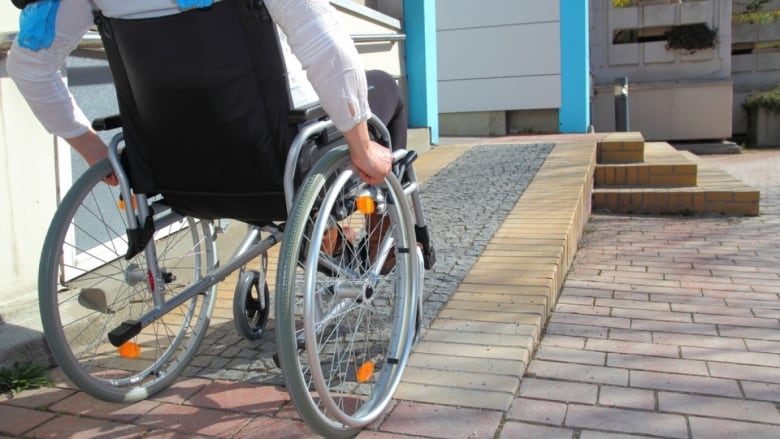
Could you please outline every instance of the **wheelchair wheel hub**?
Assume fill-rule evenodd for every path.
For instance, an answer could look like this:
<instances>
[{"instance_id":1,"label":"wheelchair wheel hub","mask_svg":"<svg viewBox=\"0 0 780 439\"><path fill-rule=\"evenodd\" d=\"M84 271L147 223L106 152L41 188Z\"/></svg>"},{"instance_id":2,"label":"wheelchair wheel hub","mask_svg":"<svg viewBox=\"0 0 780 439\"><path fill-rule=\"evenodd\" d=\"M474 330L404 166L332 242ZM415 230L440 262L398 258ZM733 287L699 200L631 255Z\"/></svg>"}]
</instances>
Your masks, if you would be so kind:
<instances>
[{"instance_id":1,"label":"wheelchair wheel hub","mask_svg":"<svg viewBox=\"0 0 780 439\"><path fill-rule=\"evenodd\" d=\"M137 264L133 263L128 265L125 270L125 280L128 285L132 286L137 284L141 282L145 282L147 279L147 275L146 271Z\"/></svg>"},{"instance_id":2,"label":"wheelchair wheel hub","mask_svg":"<svg viewBox=\"0 0 780 439\"><path fill-rule=\"evenodd\" d=\"M370 281L366 280L343 280L337 282L333 287L332 293L339 299L352 299L362 303L369 303L373 297L375 292L374 287Z\"/></svg>"}]
</instances>

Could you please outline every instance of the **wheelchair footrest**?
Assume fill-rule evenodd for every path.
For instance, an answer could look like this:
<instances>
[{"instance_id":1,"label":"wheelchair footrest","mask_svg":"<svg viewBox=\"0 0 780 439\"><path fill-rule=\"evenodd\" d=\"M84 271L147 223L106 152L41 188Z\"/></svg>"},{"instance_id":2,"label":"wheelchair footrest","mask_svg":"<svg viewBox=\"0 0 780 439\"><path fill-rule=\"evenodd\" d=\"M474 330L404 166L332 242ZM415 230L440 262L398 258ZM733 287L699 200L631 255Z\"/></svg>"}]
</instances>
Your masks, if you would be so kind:
<instances>
[{"instance_id":1,"label":"wheelchair footrest","mask_svg":"<svg viewBox=\"0 0 780 439\"><path fill-rule=\"evenodd\" d=\"M435 250L431 241L429 231L427 226L415 226L416 241L422 245L422 250L424 266L426 270L432 269L436 262L436 257Z\"/></svg>"},{"instance_id":2,"label":"wheelchair footrest","mask_svg":"<svg viewBox=\"0 0 780 439\"><path fill-rule=\"evenodd\" d=\"M428 270L432 269L436 262L435 249L430 245L428 250L423 250L423 255L424 269Z\"/></svg>"},{"instance_id":3,"label":"wheelchair footrest","mask_svg":"<svg viewBox=\"0 0 780 439\"><path fill-rule=\"evenodd\" d=\"M120 346L141 332L142 326L139 321L125 321L113 330L109 332L108 336L110 343L116 347Z\"/></svg>"}]
</instances>

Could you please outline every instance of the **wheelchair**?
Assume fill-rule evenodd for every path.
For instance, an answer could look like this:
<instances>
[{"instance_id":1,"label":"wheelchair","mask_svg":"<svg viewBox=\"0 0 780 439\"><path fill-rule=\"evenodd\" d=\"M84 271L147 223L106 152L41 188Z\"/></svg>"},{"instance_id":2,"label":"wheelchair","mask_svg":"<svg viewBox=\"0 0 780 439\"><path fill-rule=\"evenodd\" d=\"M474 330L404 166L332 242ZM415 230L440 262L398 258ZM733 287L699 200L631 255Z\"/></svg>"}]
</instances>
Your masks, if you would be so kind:
<instances>
[{"instance_id":1,"label":"wheelchair","mask_svg":"<svg viewBox=\"0 0 780 439\"><path fill-rule=\"evenodd\" d=\"M201 159L201 167L180 172L184 188L157 187L143 182L144 166L172 173L180 164L145 157L140 145L151 142L155 148L183 148L155 139L155 123L184 137L185 150L196 147L200 134L186 136L198 125L178 127L170 120L144 121L145 105L174 105L153 117L164 117L182 103L170 103L147 91L156 63L134 59L134 52L153 57L154 29L176 30L172 48L208 26L245 32L276 32L262 6L248 14L240 2L224 0L205 12L193 11L171 17L137 20L111 20L96 14L116 86L121 115L95 121L95 129L123 128L109 144L109 158L86 170L62 199L46 236L39 267L40 309L46 340L61 370L78 388L103 401L129 403L145 399L167 388L187 368L205 337L217 297L217 284L233 273L239 273L233 304L237 330L248 339L257 338L267 326L273 304L278 361L288 393L305 422L324 437L350 437L379 417L392 398L421 327L423 274L435 261L414 171L415 152L395 149L393 170L380 185L366 185L352 168L346 147L335 142L333 125L318 107L290 111L288 100L281 107L295 134L290 144L281 148L286 155L281 186L270 192L266 188L236 197L185 193L188 186L211 181L214 172L210 161ZM230 217L246 223L247 233L228 260L219 259L216 243L221 219ZM281 242L273 296L266 278L269 249ZM252 64L258 53L275 60L268 69L280 70L276 43L266 45L241 62ZM383 123L375 117L369 121L376 139L389 145L390 137ZM112 172L120 182L116 187L103 182ZM264 106L277 97L262 96Z\"/></svg>"}]
</instances>

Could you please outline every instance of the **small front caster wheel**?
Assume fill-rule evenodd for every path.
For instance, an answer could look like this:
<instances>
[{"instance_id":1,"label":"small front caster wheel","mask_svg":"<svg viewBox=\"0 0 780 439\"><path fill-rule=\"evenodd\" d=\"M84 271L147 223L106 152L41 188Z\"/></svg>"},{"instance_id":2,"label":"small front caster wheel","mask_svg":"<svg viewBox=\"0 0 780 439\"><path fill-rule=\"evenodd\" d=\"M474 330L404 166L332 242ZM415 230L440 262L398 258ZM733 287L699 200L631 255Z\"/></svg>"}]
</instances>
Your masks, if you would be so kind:
<instances>
[{"instance_id":1,"label":"small front caster wheel","mask_svg":"<svg viewBox=\"0 0 780 439\"><path fill-rule=\"evenodd\" d=\"M233 314L235 326L240 334L245 338L249 340L255 340L261 337L269 316L270 292L266 282L264 281L262 287L262 294L260 288L260 281L261 275L259 271L252 270L243 273L240 277L235 290L233 305Z\"/></svg>"}]
</instances>

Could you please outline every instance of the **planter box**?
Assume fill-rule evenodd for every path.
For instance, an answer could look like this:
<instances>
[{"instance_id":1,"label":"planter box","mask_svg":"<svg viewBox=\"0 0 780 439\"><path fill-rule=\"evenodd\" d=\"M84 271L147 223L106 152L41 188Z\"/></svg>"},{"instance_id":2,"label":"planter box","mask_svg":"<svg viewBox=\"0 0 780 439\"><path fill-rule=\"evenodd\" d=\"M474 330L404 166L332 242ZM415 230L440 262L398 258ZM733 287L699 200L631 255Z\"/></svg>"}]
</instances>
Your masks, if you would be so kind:
<instances>
[{"instance_id":1,"label":"planter box","mask_svg":"<svg viewBox=\"0 0 780 439\"><path fill-rule=\"evenodd\" d=\"M780 148L780 112L764 108L757 108L748 111L748 145L752 147L763 148L770 148L768 147Z\"/></svg>"}]
</instances>

